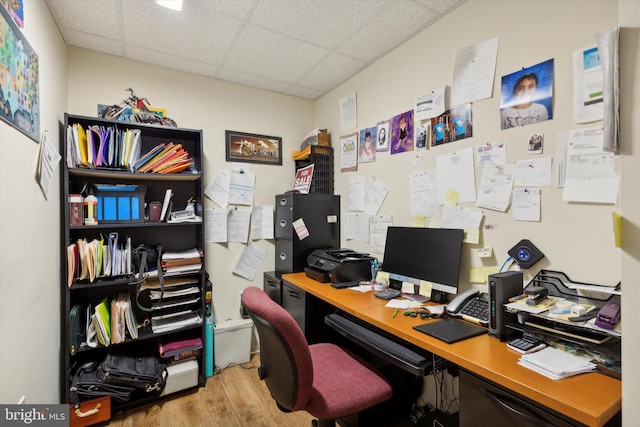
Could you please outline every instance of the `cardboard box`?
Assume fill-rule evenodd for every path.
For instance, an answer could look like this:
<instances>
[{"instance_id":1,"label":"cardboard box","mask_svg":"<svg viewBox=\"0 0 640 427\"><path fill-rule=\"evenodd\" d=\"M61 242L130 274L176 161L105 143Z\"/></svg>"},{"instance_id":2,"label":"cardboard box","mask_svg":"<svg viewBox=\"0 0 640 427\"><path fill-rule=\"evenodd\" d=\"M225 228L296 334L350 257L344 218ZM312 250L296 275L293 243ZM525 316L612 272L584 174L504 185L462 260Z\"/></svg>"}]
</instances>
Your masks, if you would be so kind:
<instances>
[{"instance_id":1,"label":"cardboard box","mask_svg":"<svg viewBox=\"0 0 640 427\"><path fill-rule=\"evenodd\" d=\"M199 369L197 360L188 360L172 364L167 366L167 377L166 384L160 396L163 396L193 387L198 386L198 373Z\"/></svg>"},{"instance_id":2,"label":"cardboard box","mask_svg":"<svg viewBox=\"0 0 640 427\"><path fill-rule=\"evenodd\" d=\"M241 319L222 322L214 326L214 364L222 370L231 364L238 364L250 362L251 340L252 329L253 323L251 319Z\"/></svg>"},{"instance_id":3,"label":"cardboard box","mask_svg":"<svg viewBox=\"0 0 640 427\"><path fill-rule=\"evenodd\" d=\"M301 145L301 150L304 150L307 146L312 145L316 145L331 146L329 135L326 129L319 129L316 135L311 135L306 138Z\"/></svg>"}]
</instances>

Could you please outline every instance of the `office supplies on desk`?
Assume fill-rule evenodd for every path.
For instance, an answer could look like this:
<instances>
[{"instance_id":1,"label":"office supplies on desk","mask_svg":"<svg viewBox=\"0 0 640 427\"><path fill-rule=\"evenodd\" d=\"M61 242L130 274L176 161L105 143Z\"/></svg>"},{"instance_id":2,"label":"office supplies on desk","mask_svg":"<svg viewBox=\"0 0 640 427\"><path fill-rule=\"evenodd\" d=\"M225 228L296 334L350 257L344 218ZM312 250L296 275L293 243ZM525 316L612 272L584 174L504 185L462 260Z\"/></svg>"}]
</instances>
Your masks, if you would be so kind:
<instances>
[{"instance_id":1,"label":"office supplies on desk","mask_svg":"<svg viewBox=\"0 0 640 427\"><path fill-rule=\"evenodd\" d=\"M447 318L420 325L415 326L412 328L438 339L450 344L486 333L488 331L484 328L465 321L453 318Z\"/></svg>"},{"instance_id":2,"label":"office supplies on desk","mask_svg":"<svg viewBox=\"0 0 640 427\"><path fill-rule=\"evenodd\" d=\"M358 281L352 281L348 282L344 282L332 283L331 285L332 287L337 289L341 289L358 286L361 283Z\"/></svg>"},{"instance_id":3,"label":"office supplies on desk","mask_svg":"<svg viewBox=\"0 0 640 427\"><path fill-rule=\"evenodd\" d=\"M575 375L595 371L596 365L583 358L552 347L548 347L544 349L534 353L524 355L519 359L518 364L541 374L552 379L560 379Z\"/></svg>"},{"instance_id":4,"label":"office supplies on desk","mask_svg":"<svg viewBox=\"0 0 640 427\"><path fill-rule=\"evenodd\" d=\"M526 335L521 338L515 338L507 342L507 347L516 351L522 354L528 354L542 349L546 347L545 343L533 337L532 337Z\"/></svg>"},{"instance_id":5,"label":"office supplies on desk","mask_svg":"<svg viewBox=\"0 0 640 427\"><path fill-rule=\"evenodd\" d=\"M455 313L459 311L472 299L481 293L477 289L471 288L457 294L447 306L447 311L450 313Z\"/></svg>"},{"instance_id":6,"label":"office supplies on desk","mask_svg":"<svg viewBox=\"0 0 640 427\"><path fill-rule=\"evenodd\" d=\"M596 323L593 314L603 308L610 302L619 304L620 286L604 286L573 281L565 274L561 272L548 270L541 270L529 283L524 289L524 293L540 293L540 288L544 288L548 295L541 303L535 306L526 305L521 300L505 305L508 310L518 314L519 324L539 329L545 333L593 344L599 344L621 337L620 321L611 329L604 328ZM583 316L577 316L573 313L555 313L549 308L558 301L570 301L576 306L582 306L585 312ZM521 325L510 324L512 328L521 329ZM577 308L577 312L583 311Z\"/></svg>"},{"instance_id":7,"label":"office supplies on desk","mask_svg":"<svg viewBox=\"0 0 640 427\"><path fill-rule=\"evenodd\" d=\"M447 313L455 317L459 317L469 322L484 326L488 325L489 319L489 295L485 293L481 294L478 290L471 288L457 295L447 306Z\"/></svg>"},{"instance_id":8,"label":"office supplies on desk","mask_svg":"<svg viewBox=\"0 0 640 427\"><path fill-rule=\"evenodd\" d=\"M465 320L485 326L489 323L489 295L486 293L482 293L469 301L457 314Z\"/></svg>"},{"instance_id":9,"label":"office supplies on desk","mask_svg":"<svg viewBox=\"0 0 640 427\"><path fill-rule=\"evenodd\" d=\"M617 323L620 318L621 313L620 308L620 304L614 301L608 301L599 311L596 316L595 325L606 329L613 330Z\"/></svg>"},{"instance_id":10,"label":"office supplies on desk","mask_svg":"<svg viewBox=\"0 0 640 427\"><path fill-rule=\"evenodd\" d=\"M319 249L313 250L307 258L307 265L305 272L306 276L325 283L329 281L333 283L358 281L371 280L371 262L375 259L367 254L356 252L350 249L340 248L342 249Z\"/></svg>"},{"instance_id":11,"label":"office supplies on desk","mask_svg":"<svg viewBox=\"0 0 640 427\"><path fill-rule=\"evenodd\" d=\"M412 301L423 303L429 301L429 297L428 297L424 295L412 293L403 293L402 292L401 297Z\"/></svg>"},{"instance_id":12,"label":"office supplies on desk","mask_svg":"<svg viewBox=\"0 0 640 427\"><path fill-rule=\"evenodd\" d=\"M375 296L382 299L389 300L399 297L402 293L399 289L395 289L389 288L379 292L374 293Z\"/></svg>"}]
</instances>

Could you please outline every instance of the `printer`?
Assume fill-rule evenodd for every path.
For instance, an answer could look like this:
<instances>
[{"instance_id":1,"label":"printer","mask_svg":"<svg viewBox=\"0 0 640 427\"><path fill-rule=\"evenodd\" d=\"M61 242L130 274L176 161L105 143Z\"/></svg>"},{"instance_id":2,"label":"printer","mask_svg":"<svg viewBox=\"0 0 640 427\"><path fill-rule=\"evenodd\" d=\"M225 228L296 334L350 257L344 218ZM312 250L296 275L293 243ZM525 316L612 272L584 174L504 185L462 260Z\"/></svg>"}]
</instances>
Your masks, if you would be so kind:
<instances>
[{"instance_id":1,"label":"printer","mask_svg":"<svg viewBox=\"0 0 640 427\"><path fill-rule=\"evenodd\" d=\"M356 252L350 249L342 248L338 249L319 249L313 250L307 259L307 266L304 270L307 276L317 281L325 283L329 282L333 283L363 281L371 279L371 263L375 259L367 254Z\"/></svg>"}]
</instances>

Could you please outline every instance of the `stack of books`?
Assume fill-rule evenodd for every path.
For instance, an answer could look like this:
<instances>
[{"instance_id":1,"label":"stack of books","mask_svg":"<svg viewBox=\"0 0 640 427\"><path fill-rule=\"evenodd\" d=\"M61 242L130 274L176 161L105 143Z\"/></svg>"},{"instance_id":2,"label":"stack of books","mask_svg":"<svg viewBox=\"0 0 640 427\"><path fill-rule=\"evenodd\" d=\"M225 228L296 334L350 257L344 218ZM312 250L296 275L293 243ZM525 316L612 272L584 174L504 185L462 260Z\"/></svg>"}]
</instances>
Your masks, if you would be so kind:
<instances>
[{"instance_id":1,"label":"stack of books","mask_svg":"<svg viewBox=\"0 0 640 427\"><path fill-rule=\"evenodd\" d=\"M193 159L189 157L189 153L184 150L181 144L174 144L172 141L167 143L160 143L138 159L133 168L135 172L146 173L158 173L162 174L175 173L179 173L193 165Z\"/></svg>"},{"instance_id":2,"label":"stack of books","mask_svg":"<svg viewBox=\"0 0 640 427\"><path fill-rule=\"evenodd\" d=\"M552 379L560 379L583 373L595 371L596 367L595 364L586 359L552 347L548 347L544 349L534 353L524 355L519 359L518 364L541 374Z\"/></svg>"},{"instance_id":3,"label":"stack of books","mask_svg":"<svg viewBox=\"0 0 640 427\"><path fill-rule=\"evenodd\" d=\"M198 337L194 337L196 338L175 340L163 339L159 340L159 351L160 357L166 359L168 363L179 361L195 359L200 356L203 345L202 339Z\"/></svg>"}]
</instances>

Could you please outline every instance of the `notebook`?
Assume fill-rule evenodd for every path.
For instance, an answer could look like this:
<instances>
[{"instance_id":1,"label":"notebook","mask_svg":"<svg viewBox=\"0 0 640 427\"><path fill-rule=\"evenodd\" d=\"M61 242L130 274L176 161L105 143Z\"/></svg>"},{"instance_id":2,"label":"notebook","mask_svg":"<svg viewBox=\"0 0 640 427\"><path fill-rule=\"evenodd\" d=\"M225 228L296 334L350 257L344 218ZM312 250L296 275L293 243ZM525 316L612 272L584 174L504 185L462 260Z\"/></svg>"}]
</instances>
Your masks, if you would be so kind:
<instances>
[{"instance_id":1,"label":"notebook","mask_svg":"<svg viewBox=\"0 0 640 427\"><path fill-rule=\"evenodd\" d=\"M448 318L412 327L419 331L450 344L469 338L483 334L487 332L486 328L457 319L451 318Z\"/></svg>"}]
</instances>

